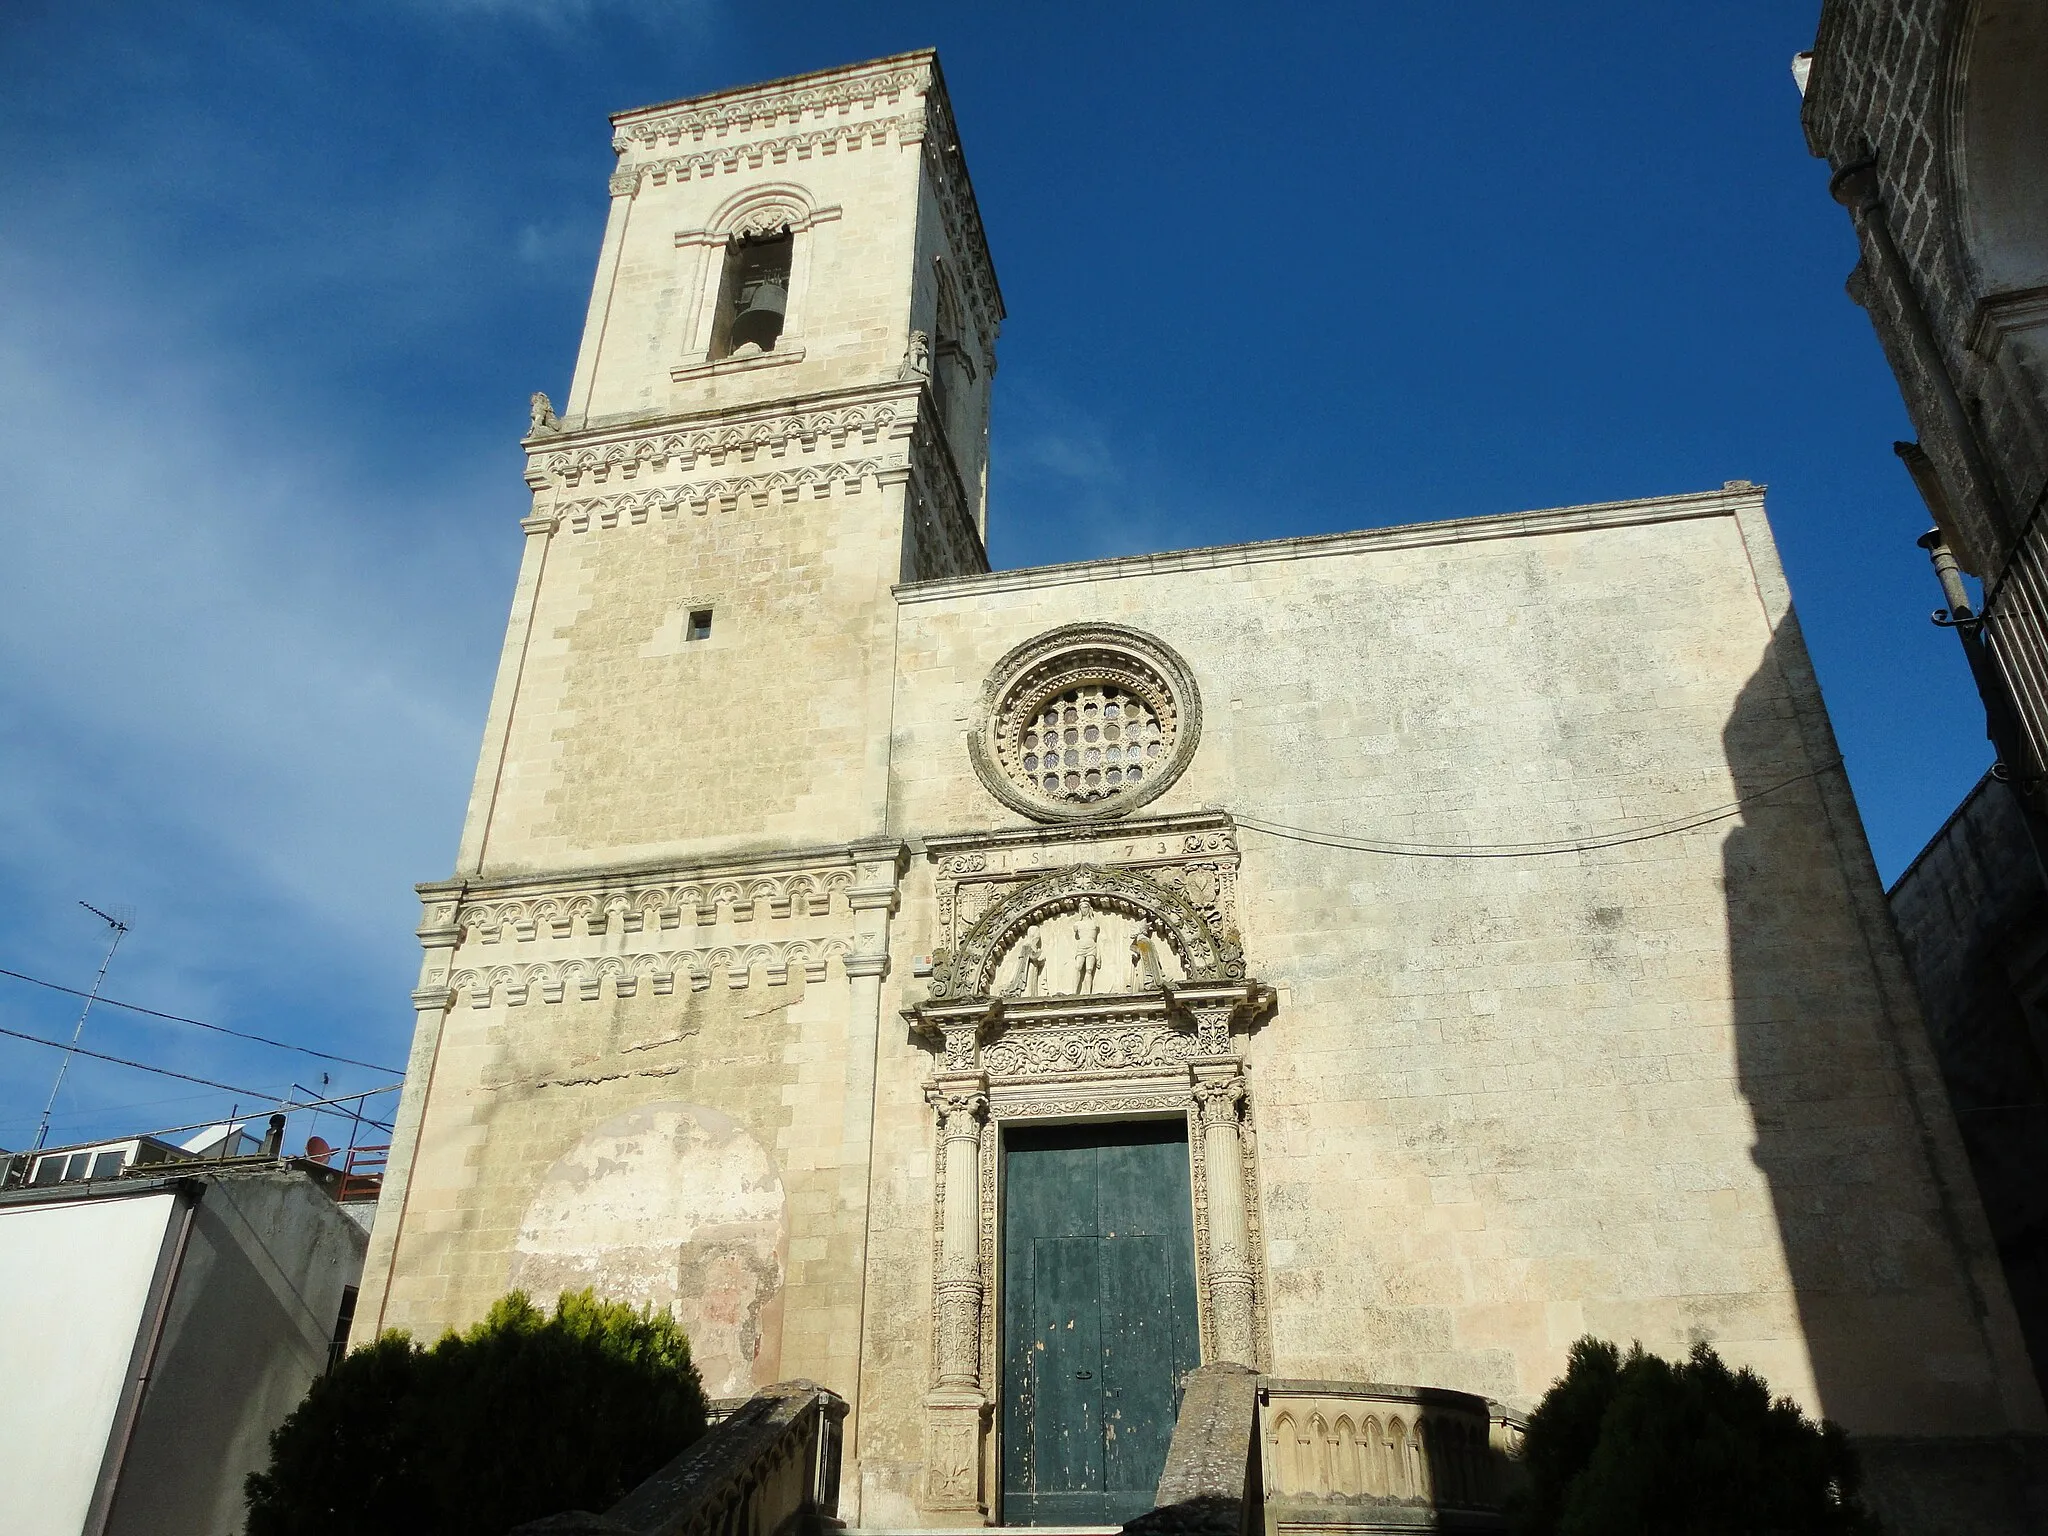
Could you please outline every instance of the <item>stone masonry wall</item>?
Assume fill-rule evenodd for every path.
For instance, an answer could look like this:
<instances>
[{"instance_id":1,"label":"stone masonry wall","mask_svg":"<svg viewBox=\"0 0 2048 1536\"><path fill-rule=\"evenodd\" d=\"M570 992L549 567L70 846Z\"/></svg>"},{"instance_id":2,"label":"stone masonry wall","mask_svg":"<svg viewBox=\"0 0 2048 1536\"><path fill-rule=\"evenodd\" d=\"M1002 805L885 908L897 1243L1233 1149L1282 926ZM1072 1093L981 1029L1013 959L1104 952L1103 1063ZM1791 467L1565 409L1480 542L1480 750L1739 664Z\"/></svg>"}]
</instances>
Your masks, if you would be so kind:
<instances>
[{"instance_id":1,"label":"stone masonry wall","mask_svg":"<svg viewBox=\"0 0 2048 1536\"><path fill-rule=\"evenodd\" d=\"M1313 1378L1429 1382L1531 1406L1585 1332L1675 1352L1702 1338L1857 1433L1996 1432L2042 1418L1762 519L1759 493L1740 491L1577 517L1569 513L1016 573L904 591L890 825L913 837L1011 824L966 766L964 738L987 667L1013 644L1064 622L1111 621L1147 629L1185 656L1203 691L1204 735L1188 772L1141 816L1211 808L1335 834L1453 845L1564 839L1669 821L1760 795L1739 814L1677 834L1559 857L1395 858L1240 831L1245 958L1281 1001L1248 1048L1271 1291L1272 1371ZM869 1314L861 1461L870 1499L906 1485L929 1362L930 1116L915 1090L931 1059L914 1041L885 1031L877 1101ZM895 932L894 996L919 996L905 966L935 932L929 870L914 865Z\"/></svg>"}]
</instances>

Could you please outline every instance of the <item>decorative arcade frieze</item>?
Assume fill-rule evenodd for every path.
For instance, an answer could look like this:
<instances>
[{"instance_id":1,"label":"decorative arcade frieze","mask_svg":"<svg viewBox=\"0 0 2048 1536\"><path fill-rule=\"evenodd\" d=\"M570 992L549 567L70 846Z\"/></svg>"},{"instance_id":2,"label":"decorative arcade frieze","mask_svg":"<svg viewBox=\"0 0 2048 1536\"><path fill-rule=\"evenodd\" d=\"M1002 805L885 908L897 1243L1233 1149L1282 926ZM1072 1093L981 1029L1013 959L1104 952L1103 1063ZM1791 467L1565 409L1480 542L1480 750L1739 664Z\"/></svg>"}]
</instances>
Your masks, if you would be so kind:
<instances>
[{"instance_id":1,"label":"decorative arcade frieze","mask_svg":"<svg viewBox=\"0 0 2048 1536\"><path fill-rule=\"evenodd\" d=\"M927 1089L937 1144L933 1232L932 1383L927 1398L925 1509L965 1517L985 1511L989 1424L998 1390L998 1139L1004 1122L1185 1117L1188 1124L1202 1359L1260 1366L1266 1325L1252 1106L1240 1045L1273 1008L1273 989L1248 976L1235 923L1236 848L1227 817L1204 816L1053 838L1023 834L927 845L939 871L942 946L931 956L929 996L904 1014L936 1059Z\"/></svg>"}]
</instances>

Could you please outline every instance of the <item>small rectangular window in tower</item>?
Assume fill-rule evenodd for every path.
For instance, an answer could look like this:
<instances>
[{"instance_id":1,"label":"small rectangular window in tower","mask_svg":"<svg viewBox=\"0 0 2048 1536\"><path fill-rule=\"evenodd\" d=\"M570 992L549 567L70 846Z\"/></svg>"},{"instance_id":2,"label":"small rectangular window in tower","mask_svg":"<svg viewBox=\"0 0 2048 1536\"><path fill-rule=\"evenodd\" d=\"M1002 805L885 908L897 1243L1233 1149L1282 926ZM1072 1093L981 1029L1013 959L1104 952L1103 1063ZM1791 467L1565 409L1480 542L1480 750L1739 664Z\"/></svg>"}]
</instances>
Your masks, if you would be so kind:
<instances>
[{"instance_id":1,"label":"small rectangular window in tower","mask_svg":"<svg viewBox=\"0 0 2048 1536\"><path fill-rule=\"evenodd\" d=\"M711 353L713 359L754 355L772 351L781 334L786 313L793 252L793 235L785 228L771 235L737 238L728 245L718 316L714 329Z\"/></svg>"},{"instance_id":2,"label":"small rectangular window in tower","mask_svg":"<svg viewBox=\"0 0 2048 1536\"><path fill-rule=\"evenodd\" d=\"M687 641L707 640L711 634L713 613L711 609L695 610L690 613L685 637Z\"/></svg>"}]
</instances>

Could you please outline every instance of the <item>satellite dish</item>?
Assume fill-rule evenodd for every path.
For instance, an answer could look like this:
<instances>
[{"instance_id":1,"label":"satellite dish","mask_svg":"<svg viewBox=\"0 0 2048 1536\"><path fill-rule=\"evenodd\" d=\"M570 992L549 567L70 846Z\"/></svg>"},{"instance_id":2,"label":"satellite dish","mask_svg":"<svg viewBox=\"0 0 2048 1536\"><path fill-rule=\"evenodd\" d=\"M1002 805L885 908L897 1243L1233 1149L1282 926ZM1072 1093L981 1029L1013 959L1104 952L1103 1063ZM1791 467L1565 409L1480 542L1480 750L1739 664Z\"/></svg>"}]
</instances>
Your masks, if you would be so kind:
<instances>
[{"instance_id":1,"label":"satellite dish","mask_svg":"<svg viewBox=\"0 0 2048 1536\"><path fill-rule=\"evenodd\" d=\"M315 1135L308 1138L305 1149L305 1156L310 1160L322 1163L328 1162L336 1149L322 1137Z\"/></svg>"}]
</instances>

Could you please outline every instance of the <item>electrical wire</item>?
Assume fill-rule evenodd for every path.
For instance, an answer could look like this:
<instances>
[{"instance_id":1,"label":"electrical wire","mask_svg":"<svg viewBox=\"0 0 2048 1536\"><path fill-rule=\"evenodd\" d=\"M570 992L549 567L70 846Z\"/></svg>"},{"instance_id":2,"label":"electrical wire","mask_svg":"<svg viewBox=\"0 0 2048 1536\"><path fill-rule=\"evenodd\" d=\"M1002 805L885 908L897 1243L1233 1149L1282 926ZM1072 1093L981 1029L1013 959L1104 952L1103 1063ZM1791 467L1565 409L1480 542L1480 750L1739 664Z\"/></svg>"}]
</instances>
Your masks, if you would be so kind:
<instances>
[{"instance_id":1,"label":"electrical wire","mask_svg":"<svg viewBox=\"0 0 2048 1536\"><path fill-rule=\"evenodd\" d=\"M272 1095L265 1090L229 1084L79 1047L69 1047L65 1043L1 1027L0 1035L61 1050L75 1048L76 1054L158 1075L177 1079L295 1109L313 1108L321 1105L290 1102L287 1096ZM399 1086L393 1084L364 1094L347 1096L348 1101ZM341 1103L344 1099L332 1099L320 1103Z\"/></svg>"},{"instance_id":2,"label":"electrical wire","mask_svg":"<svg viewBox=\"0 0 2048 1536\"><path fill-rule=\"evenodd\" d=\"M173 1015L136 1005L101 997L97 999L97 1006L116 1008L171 1022L179 1023L280 1049L383 1073L402 1075L402 1069L347 1057L275 1040L196 1019ZM51 990L82 998L88 996L87 992L0 967L0 975Z\"/></svg>"},{"instance_id":3,"label":"electrical wire","mask_svg":"<svg viewBox=\"0 0 2048 1536\"><path fill-rule=\"evenodd\" d=\"M1795 784L1814 778L1842 764L1840 757L1820 767L1791 777L1722 806L1591 837L1516 843L1478 844L1438 844L1358 837L1328 833L1233 813L1235 824L1277 838L1323 846L1398 857L1450 859L1491 859L1547 856L1586 852L1677 835L1735 817L1746 807Z\"/></svg>"}]
</instances>

